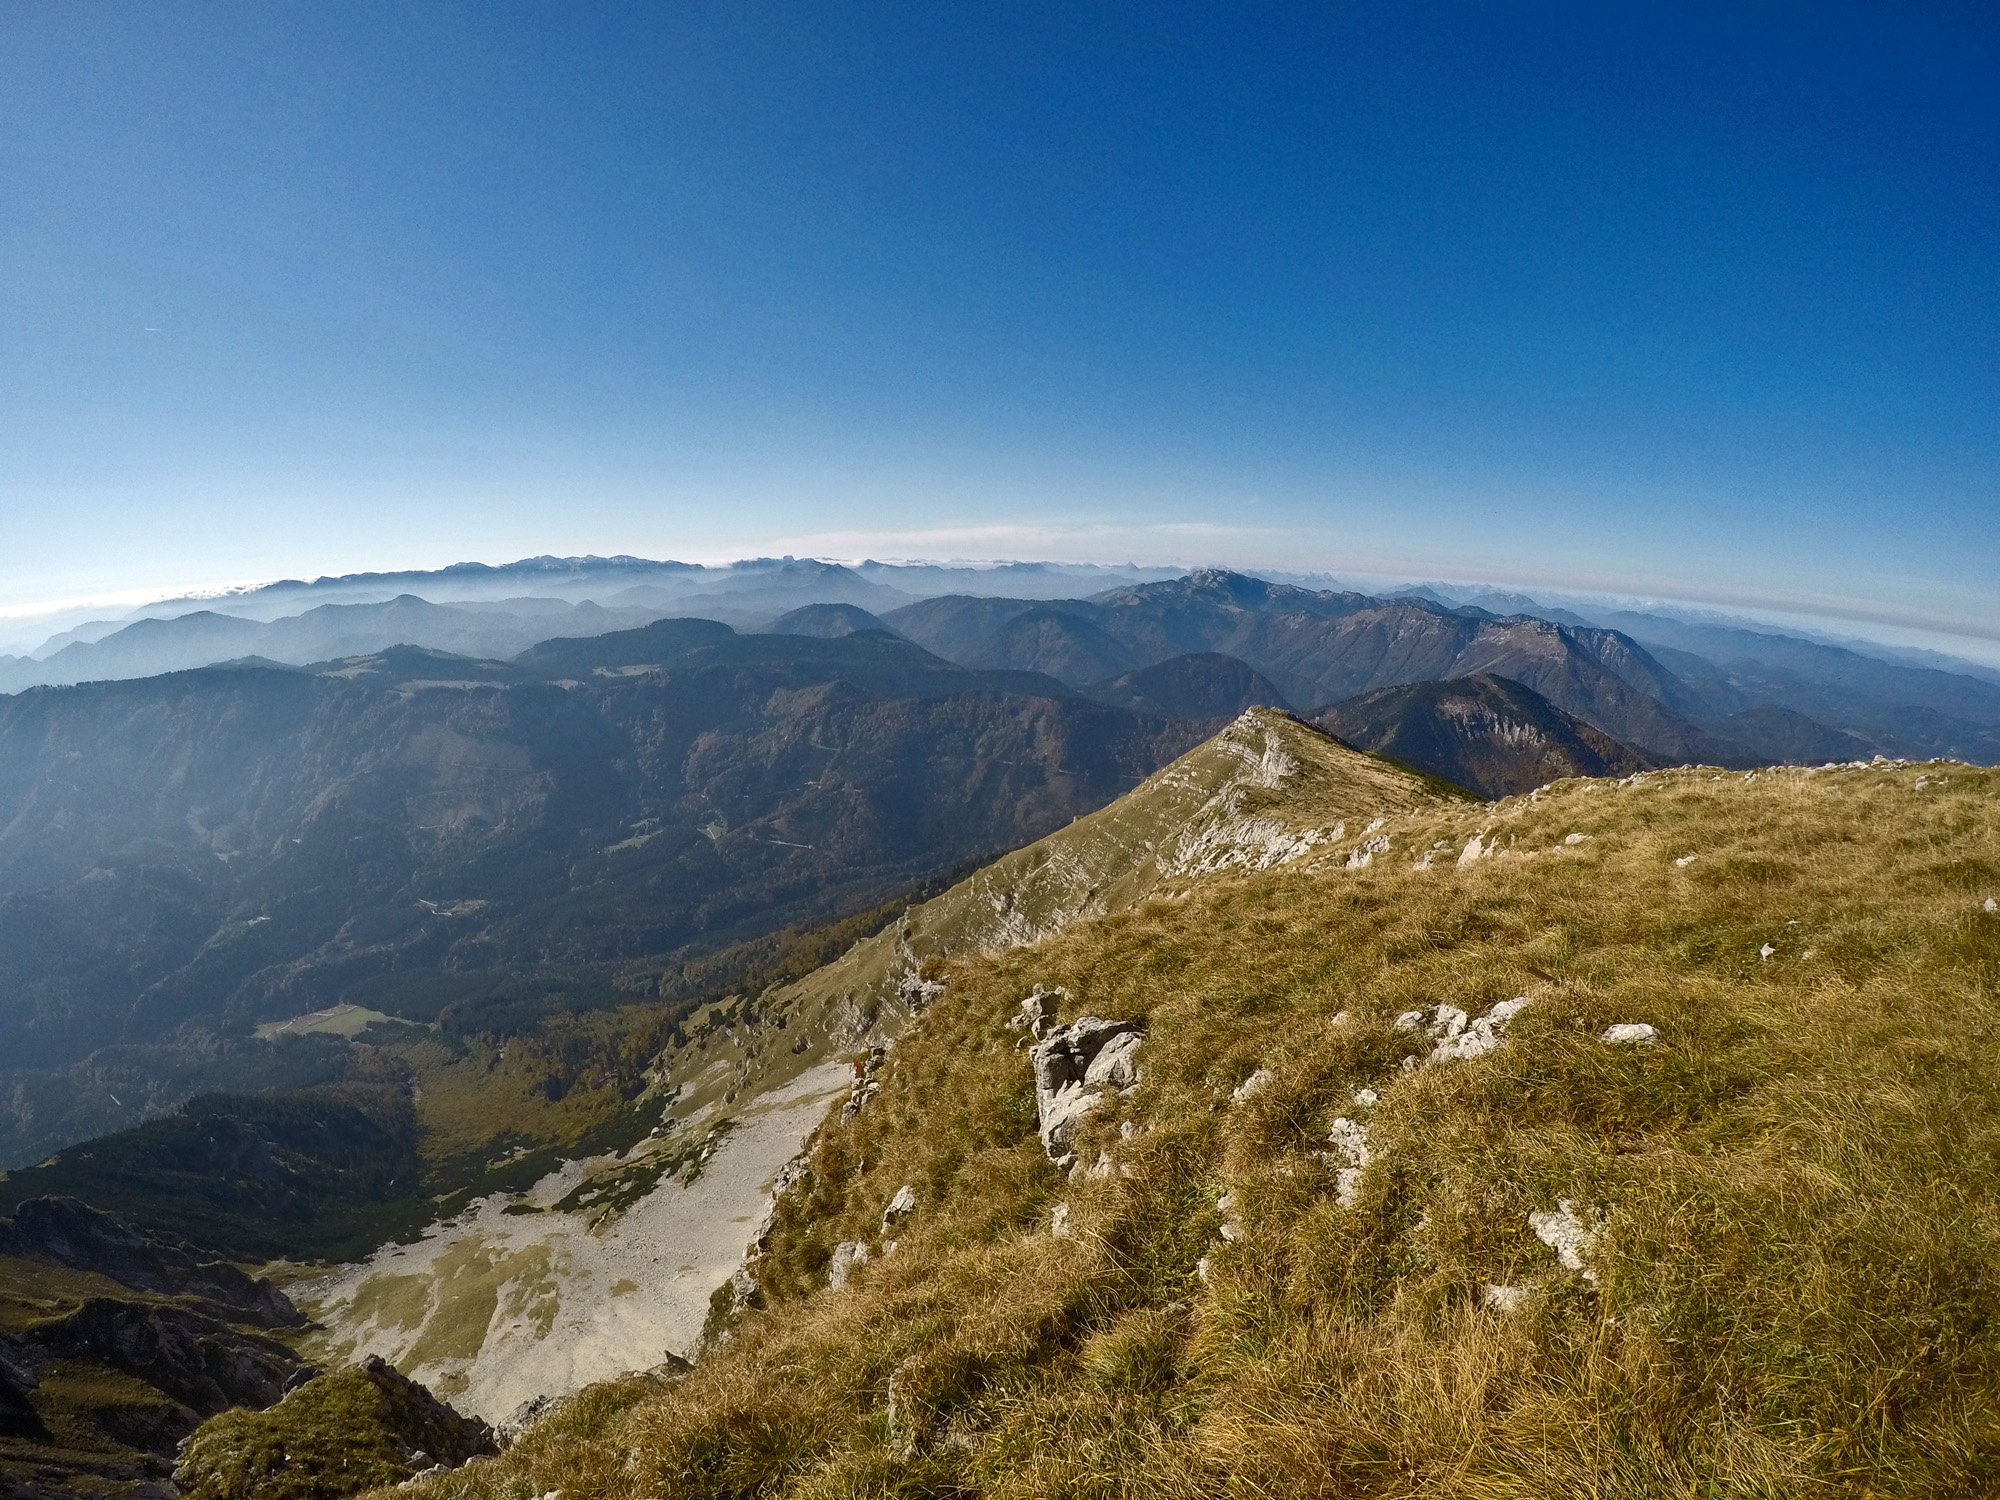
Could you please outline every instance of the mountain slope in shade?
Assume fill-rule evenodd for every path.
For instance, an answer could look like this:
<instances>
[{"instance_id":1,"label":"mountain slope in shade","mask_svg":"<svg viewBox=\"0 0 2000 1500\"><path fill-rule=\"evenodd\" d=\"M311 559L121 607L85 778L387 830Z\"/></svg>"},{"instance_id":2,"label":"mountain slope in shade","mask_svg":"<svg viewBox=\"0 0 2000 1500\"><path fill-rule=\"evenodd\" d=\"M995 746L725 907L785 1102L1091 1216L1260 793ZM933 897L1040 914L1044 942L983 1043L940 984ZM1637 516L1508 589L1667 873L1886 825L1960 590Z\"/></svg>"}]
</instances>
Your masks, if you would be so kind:
<instances>
[{"instance_id":1,"label":"mountain slope in shade","mask_svg":"<svg viewBox=\"0 0 2000 1500\"><path fill-rule=\"evenodd\" d=\"M1350 744L1392 758L1490 798L1519 794L1566 777L1626 776L1656 763L1516 682L1486 673L1453 680L1412 684L1366 694L1319 713L1311 722Z\"/></svg>"},{"instance_id":2,"label":"mountain slope in shade","mask_svg":"<svg viewBox=\"0 0 2000 1500\"><path fill-rule=\"evenodd\" d=\"M1085 687L1084 691L1096 700L1143 712L1190 718L1231 718L1256 705L1289 710L1292 706L1269 679L1239 659L1218 653L1202 652L1180 656Z\"/></svg>"},{"instance_id":3,"label":"mountain slope in shade","mask_svg":"<svg viewBox=\"0 0 2000 1500\"><path fill-rule=\"evenodd\" d=\"M961 664L976 668L1042 672L1076 688L1132 668L1138 663L1131 652L1087 618L1058 607L1038 605L1006 622L964 656Z\"/></svg>"},{"instance_id":4,"label":"mountain slope in shade","mask_svg":"<svg viewBox=\"0 0 2000 1500\"><path fill-rule=\"evenodd\" d=\"M367 654L402 645L479 657L508 657L555 634L592 634L639 626L663 612L660 608L632 607L608 610L594 603L528 598L485 604L433 604L409 594L378 603L326 604L269 623L213 611L139 620L96 641L73 641L40 661L21 659L0 665L0 692L40 685L131 679L194 669L235 658L256 657L297 665Z\"/></svg>"},{"instance_id":5,"label":"mountain slope in shade","mask_svg":"<svg viewBox=\"0 0 2000 1500\"><path fill-rule=\"evenodd\" d=\"M1827 726L1803 714L1769 703L1725 718L1716 725L1717 731L1759 758L1774 764L1812 765L1868 759L1878 752L1876 745L1853 734Z\"/></svg>"}]
</instances>

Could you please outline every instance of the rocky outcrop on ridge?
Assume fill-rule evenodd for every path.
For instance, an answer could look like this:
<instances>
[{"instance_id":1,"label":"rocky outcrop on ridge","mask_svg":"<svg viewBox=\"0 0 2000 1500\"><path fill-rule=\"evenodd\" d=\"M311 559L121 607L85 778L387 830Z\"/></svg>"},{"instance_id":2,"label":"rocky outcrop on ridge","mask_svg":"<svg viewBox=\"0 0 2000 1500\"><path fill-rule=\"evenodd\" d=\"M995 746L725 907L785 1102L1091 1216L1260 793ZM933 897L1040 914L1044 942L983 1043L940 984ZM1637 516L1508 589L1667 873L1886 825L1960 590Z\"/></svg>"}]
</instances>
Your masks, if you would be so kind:
<instances>
[{"instance_id":1,"label":"rocky outcrop on ridge","mask_svg":"<svg viewBox=\"0 0 2000 1500\"><path fill-rule=\"evenodd\" d=\"M1035 1085L1039 1134L1049 1159L1066 1171L1076 1164L1074 1141L1080 1123L1101 1103L1106 1092L1132 1087L1139 1080L1136 1054L1144 1033L1135 1023L1087 1015L1060 1029L1052 1024L1060 993L1037 989L1023 1004L1022 1020L1035 1040L1031 1055Z\"/></svg>"}]
</instances>

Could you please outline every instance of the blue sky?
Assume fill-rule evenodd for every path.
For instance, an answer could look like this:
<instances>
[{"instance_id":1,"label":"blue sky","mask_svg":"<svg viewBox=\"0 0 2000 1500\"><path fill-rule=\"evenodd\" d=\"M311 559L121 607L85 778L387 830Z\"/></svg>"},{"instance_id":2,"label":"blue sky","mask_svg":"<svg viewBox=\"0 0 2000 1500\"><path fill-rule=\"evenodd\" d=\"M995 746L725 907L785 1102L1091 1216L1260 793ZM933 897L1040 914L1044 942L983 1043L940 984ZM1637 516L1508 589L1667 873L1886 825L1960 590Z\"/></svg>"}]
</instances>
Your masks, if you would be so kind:
<instances>
[{"instance_id":1,"label":"blue sky","mask_svg":"<svg viewBox=\"0 0 2000 1500\"><path fill-rule=\"evenodd\" d=\"M1389 573L1670 596L2000 637L2000 13L1991 6L812 4L0 4L0 605L227 580L587 551L714 559L775 550L847 556L1042 556Z\"/></svg>"}]
</instances>

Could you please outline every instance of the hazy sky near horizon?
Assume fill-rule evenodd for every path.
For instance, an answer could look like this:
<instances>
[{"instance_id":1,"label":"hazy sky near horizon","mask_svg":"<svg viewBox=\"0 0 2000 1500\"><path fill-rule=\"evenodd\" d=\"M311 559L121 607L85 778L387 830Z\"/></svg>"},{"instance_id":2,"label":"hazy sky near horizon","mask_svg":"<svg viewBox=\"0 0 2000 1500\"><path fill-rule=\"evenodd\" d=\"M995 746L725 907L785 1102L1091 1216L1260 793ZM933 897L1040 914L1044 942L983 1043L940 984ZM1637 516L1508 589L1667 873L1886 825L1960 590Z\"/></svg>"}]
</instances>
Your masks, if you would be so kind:
<instances>
[{"instance_id":1,"label":"hazy sky near horizon","mask_svg":"<svg viewBox=\"0 0 2000 1500\"><path fill-rule=\"evenodd\" d=\"M0 3L0 605L208 582L590 551L713 559L756 553L1163 561L1438 576L1770 606L2000 637L2000 11L1989 5L1187 4L112 4Z\"/></svg>"}]
</instances>

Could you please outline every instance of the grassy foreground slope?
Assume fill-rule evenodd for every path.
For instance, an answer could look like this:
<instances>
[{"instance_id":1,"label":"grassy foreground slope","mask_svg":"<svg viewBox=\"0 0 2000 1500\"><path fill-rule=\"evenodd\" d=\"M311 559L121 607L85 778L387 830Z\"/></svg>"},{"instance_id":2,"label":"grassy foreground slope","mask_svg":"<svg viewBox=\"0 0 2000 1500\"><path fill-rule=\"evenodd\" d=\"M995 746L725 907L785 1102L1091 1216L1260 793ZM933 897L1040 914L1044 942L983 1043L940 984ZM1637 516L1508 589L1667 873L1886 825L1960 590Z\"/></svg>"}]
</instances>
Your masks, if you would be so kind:
<instances>
[{"instance_id":1,"label":"grassy foreground slope","mask_svg":"<svg viewBox=\"0 0 2000 1500\"><path fill-rule=\"evenodd\" d=\"M1389 847L1354 865L1354 835L1278 870L1228 877L949 971L949 992L903 1035L866 1109L822 1127L757 1269L767 1303L681 1381L610 1383L577 1396L502 1456L399 1491L428 1498L782 1495L1966 1496L2000 1488L2000 911L2000 771L1886 764L1820 771L1654 773L1622 782L1572 782L1493 806L1431 805L1389 819ZM1078 1154L1106 1170L1059 1175L1037 1141L1030 1065L1007 1021L1033 984L1064 986L1063 1021L1087 1012L1145 1023L1139 1086L1091 1115ZM1477 1016L1518 995L1528 998L1495 1051L1429 1065L1430 1043L1395 1018L1446 1003ZM835 1292L823 1271L834 1242L865 1241L876 1254ZM1366 1168L1343 1189L1336 1118L1365 1130ZM883 1210L906 1183L917 1206L883 1241ZM1654 1026L1650 1045L1605 1042L1609 1026Z\"/></svg>"}]
</instances>

